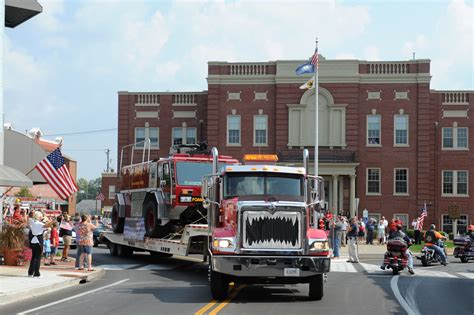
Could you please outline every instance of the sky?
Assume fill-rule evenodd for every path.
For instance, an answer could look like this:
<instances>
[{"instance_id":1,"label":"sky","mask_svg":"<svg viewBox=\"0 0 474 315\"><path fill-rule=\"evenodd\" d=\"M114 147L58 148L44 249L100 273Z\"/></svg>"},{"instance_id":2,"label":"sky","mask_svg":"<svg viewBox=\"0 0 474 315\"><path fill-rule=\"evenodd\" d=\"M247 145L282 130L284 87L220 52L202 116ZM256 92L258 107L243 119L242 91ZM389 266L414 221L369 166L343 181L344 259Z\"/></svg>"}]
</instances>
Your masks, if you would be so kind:
<instances>
[{"instance_id":1,"label":"sky","mask_svg":"<svg viewBox=\"0 0 474 315\"><path fill-rule=\"evenodd\" d=\"M417 59L431 59L431 88L441 90L474 90L474 1L336 1L332 0L324 1L206 1L74 0L37 0L43 7L43 12L15 29L5 29L3 47L4 102L5 122L13 125L14 130L23 132L37 126L42 130L46 139L64 138L63 152L78 161L78 177L96 179L106 167L106 149L110 149L111 165L115 168L117 161L117 127L118 91L140 91L151 92L174 91L202 91L207 89L207 61L262 62L281 60L303 60L309 58L314 50L316 36L319 40L319 52L327 59L355 59L375 61L410 60L414 51Z\"/></svg>"}]
</instances>

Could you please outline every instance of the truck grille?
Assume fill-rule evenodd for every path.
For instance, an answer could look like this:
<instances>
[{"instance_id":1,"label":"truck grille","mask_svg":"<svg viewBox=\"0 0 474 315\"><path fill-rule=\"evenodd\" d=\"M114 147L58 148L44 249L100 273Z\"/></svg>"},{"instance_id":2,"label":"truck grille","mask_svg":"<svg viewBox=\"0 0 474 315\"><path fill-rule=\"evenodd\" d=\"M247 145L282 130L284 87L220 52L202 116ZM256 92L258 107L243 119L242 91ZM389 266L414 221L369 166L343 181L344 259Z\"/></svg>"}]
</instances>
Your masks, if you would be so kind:
<instances>
[{"instance_id":1,"label":"truck grille","mask_svg":"<svg viewBox=\"0 0 474 315\"><path fill-rule=\"evenodd\" d=\"M252 249L297 249L301 248L301 233L300 228L301 212L277 211L273 213L264 210L262 211L247 211L243 212L243 248Z\"/></svg>"}]
</instances>

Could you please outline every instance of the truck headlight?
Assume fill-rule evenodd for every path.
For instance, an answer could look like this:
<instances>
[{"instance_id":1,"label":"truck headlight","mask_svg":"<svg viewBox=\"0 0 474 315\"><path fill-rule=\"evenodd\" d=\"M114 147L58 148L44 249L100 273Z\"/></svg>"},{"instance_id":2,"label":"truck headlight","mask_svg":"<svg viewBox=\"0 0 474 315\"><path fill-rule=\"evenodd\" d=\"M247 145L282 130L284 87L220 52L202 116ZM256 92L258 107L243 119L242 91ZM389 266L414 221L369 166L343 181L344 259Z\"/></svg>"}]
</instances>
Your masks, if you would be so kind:
<instances>
[{"instance_id":1,"label":"truck headlight","mask_svg":"<svg viewBox=\"0 0 474 315\"><path fill-rule=\"evenodd\" d=\"M329 246L328 241L313 241L310 246L309 249L311 251L327 251L329 250Z\"/></svg>"},{"instance_id":2,"label":"truck headlight","mask_svg":"<svg viewBox=\"0 0 474 315\"><path fill-rule=\"evenodd\" d=\"M213 247L216 248L227 248L232 247L232 242L230 240L226 239L215 239L213 242Z\"/></svg>"},{"instance_id":3,"label":"truck headlight","mask_svg":"<svg viewBox=\"0 0 474 315\"><path fill-rule=\"evenodd\" d=\"M179 201L182 202L190 202L192 201L192 197L190 196L180 196Z\"/></svg>"}]
</instances>

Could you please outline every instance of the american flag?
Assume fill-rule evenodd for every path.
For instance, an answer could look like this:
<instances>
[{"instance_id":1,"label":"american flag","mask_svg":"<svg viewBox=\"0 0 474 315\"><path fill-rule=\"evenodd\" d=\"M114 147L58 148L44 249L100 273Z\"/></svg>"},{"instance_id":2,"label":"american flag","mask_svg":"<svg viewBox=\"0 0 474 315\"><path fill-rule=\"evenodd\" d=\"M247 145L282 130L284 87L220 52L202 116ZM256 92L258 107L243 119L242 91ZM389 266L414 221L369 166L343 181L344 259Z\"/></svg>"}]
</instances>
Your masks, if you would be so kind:
<instances>
[{"instance_id":1,"label":"american flag","mask_svg":"<svg viewBox=\"0 0 474 315\"><path fill-rule=\"evenodd\" d=\"M71 175L59 148L57 148L35 166L35 167L41 174L56 193L61 199L67 199L71 195L76 192L77 192L78 188Z\"/></svg>"},{"instance_id":2,"label":"american flag","mask_svg":"<svg viewBox=\"0 0 474 315\"><path fill-rule=\"evenodd\" d=\"M104 201L105 199L105 197L102 192L99 192L96 196L96 200Z\"/></svg>"},{"instance_id":3,"label":"american flag","mask_svg":"<svg viewBox=\"0 0 474 315\"><path fill-rule=\"evenodd\" d=\"M311 64L315 65L316 68L318 68L318 48L316 48L314 53L312 57L311 58Z\"/></svg>"},{"instance_id":4,"label":"american flag","mask_svg":"<svg viewBox=\"0 0 474 315\"><path fill-rule=\"evenodd\" d=\"M427 213L426 202L424 204L423 210L420 216L420 217L417 218L417 224L416 228L421 231L422 230L425 217L427 217Z\"/></svg>"}]
</instances>

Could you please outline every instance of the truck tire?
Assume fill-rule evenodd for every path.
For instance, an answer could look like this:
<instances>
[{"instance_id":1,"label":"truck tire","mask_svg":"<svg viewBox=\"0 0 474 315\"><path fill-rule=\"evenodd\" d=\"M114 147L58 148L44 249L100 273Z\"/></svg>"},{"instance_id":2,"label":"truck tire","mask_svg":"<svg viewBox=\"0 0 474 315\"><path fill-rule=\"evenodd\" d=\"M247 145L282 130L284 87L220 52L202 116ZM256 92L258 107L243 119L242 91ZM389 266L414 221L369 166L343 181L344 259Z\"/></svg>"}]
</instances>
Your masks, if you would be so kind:
<instances>
[{"instance_id":1,"label":"truck tire","mask_svg":"<svg viewBox=\"0 0 474 315\"><path fill-rule=\"evenodd\" d=\"M214 300L225 300L228 296L229 282L224 274L214 271L213 271L211 265L209 268L209 276L211 295Z\"/></svg>"},{"instance_id":2,"label":"truck tire","mask_svg":"<svg viewBox=\"0 0 474 315\"><path fill-rule=\"evenodd\" d=\"M166 236L169 232L167 227L160 225L157 216L157 204L155 200L150 200L145 203L144 210L144 217L146 236L154 238L160 238Z\"/></svg>"},{"instance_id":3,"label":"truck tire","mask_svg":"<svg viewBox=\"0 0 474 315\"><path fill-rule=\"evenodd\" d=\"M116 245L117 249L117 256L122 257L129 257L133 255L133 250L131 247L124 245Z\"/></svg>"},{"instance_id":4,"label":"truck tire","mask_svg":"<svg viewBox=\"0 0 474 315\"><path fill-rule=\"evenodd\" d=\"M323 274L319 274L317 275L312 277L309 282L309 298L312 300L320 300L322 299L324 290L323 289Z\"/></svg>"},{"instance_id":5,"label":"truck tire","mask_svg":"<svg viewBox=\"0 0 474 315\"><path fill-rule=\"evenodd\" d=\"M116 256L118 255L117 250L117 244L111 243L110 243L109 247L109 251L111 256Z\"/></svg>"},{"instance_id":6,"label":"truck tire","mask_svg":"<svg viewBox=\"0 0 474 315\"><path fill-rule=\"evenodd\" d=\"M123 233L125 218L123 217L119 217L118 205L116 204L114 204L111 214L111 222L112 228L114 233Z\"/></svg>"}]
</instances>

